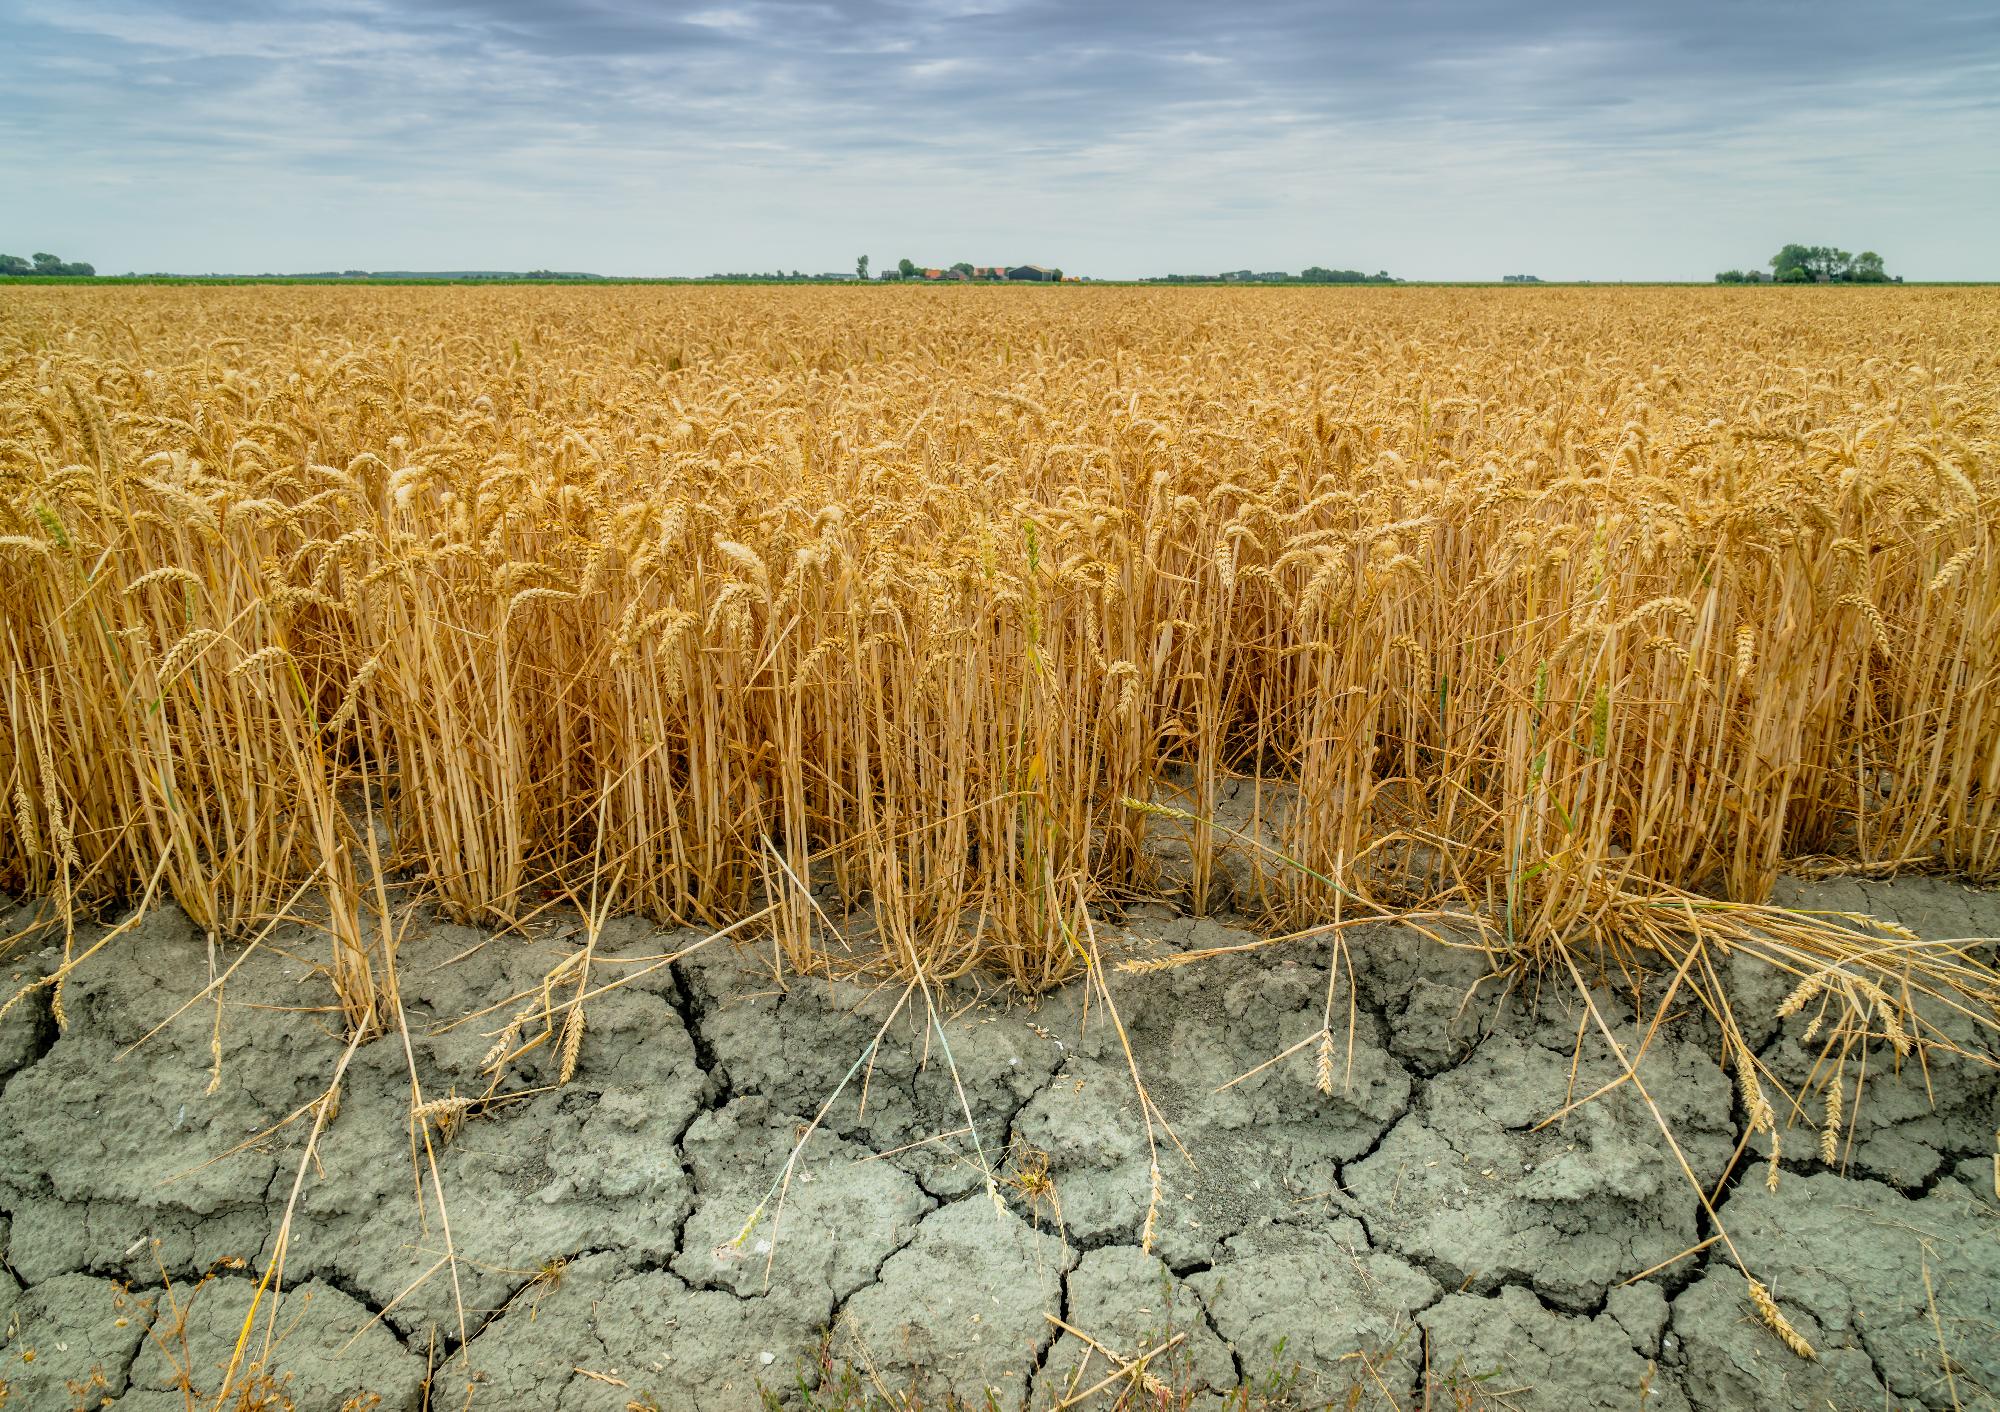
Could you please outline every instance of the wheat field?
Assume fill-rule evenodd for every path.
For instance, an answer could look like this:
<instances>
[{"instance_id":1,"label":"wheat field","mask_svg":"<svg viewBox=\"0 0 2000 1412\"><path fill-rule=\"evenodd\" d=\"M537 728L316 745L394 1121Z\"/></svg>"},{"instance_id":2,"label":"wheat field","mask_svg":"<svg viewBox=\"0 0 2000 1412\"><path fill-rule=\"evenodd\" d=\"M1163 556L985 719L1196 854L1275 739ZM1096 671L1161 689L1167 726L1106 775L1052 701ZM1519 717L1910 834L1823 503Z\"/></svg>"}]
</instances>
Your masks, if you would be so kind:
<instances>
[{"instance_id":1,"label":"wheat field","mask_svg":"<svg viewBox=\"0 0 2000 1412\"><path fill-rule=\"evenodd\" d=\"M22 289L0 297L1 886L54 896L79 913L154 890L224 937L311 898L326 913L330 971L353 1023L373 1024L388 942L366 917L384 873L464 919L506 925L562 891L664 920L767 927L790 965L1001 976L1032 993L1077 972L1091 915L1135 897L1241 910L1280 928L1381 911L1448 910L1521 957L1591 938L1669 950L1699 918L1746 918L1787 864L2000 872L2000 294L1946 290ZM865 909L870 942L839 949L826 910ZM1928 962L1975 992L1987 983L1944 954Z\"/></svg>"}]
</instances>

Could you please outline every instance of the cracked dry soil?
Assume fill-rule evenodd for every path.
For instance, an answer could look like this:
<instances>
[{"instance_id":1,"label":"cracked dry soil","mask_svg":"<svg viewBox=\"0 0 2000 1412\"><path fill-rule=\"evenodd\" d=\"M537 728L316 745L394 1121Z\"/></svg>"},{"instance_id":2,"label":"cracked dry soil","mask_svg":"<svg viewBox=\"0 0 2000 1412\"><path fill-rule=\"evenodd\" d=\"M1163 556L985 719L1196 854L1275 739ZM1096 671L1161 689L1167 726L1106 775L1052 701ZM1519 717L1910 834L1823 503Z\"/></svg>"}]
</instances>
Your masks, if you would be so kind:
<instances>
[{"instance_id":1,"label":"cracked dry soil","mask_svg":"<svg viewBox=\"0 0 2000 1412\"><path fill-rule=\"evenodd\" d=\"M771 979L755 954L713 946L643 975L637 962L699 939L622 920L601 938L597 974L635 979L591 1002L577 1076L560 1087L545 1048L438 1153L457 1259L457 1298L440 1227L419 1217L405 1061L394 1035L360 1047L303 1186L266 1368L300 1409L425 1405L529 1409L726 1408L797 1402L800 1372L825 1356L899 1388L1044 1409L1111 1371L1096 1344L1127 1357L1180 1335L1164 1362L1200 1407L1282 1368L1296 1405L1411 1405L1426 1388L1519 1408L1974 1407L2000 1397L2000 1206L1994 1193L2000 1083L1972 1064L1905 1066L1875 1052L1844 1167L1825 1170L1805 1128L1773 1192L1756 1146L1724 1181L1723 1224L1821 1357L1796 1359L1758 1322L1695 1194L1628 1084L1544 1127L1542 1121L1616 1072L1573 996L1477 990L1479 963L1385 924L1354 941L1355 986L1337 999L1335 1091L1316 1091L1311 1049L1219 1089L1320 1028L1327 957L1301 945L1113 980L1139 1071L1193 1164L1161 1139L1162 1200L1152 1253L1140 1249L1152 1163L1119 1036L1079 986L1030 1005L950 988L941 1037L909 1006L803 1150L779 1207L736 1242L798 1140L883 1025L897 991ZM18 1407L184 1408L183 1382L213 1397L273 1245L310 1120L278 1126L323 1092L342 1048L306 934L273 936L207 1001L152 1032L210 979L208 947L177 912L153 915L66 988L67 1028L25 1003L0 1023L0 1375ZM413 927L398 963L426 1097L484 1093L480 1064L507 1010L454 1024L539 980L580 939L559 929L524 941L434 922ZM1722 1181L1744 1125L1710 1022L1688 1015L1654 1040L1640 1072L1700 1180ZM1935 937L2000 933L2000 895L1935 880L1788 884L1789 903L1869 911ZM1745 969L1737 978L1745 1029L1778 1074L1800 1079L1813 1060L1793 1022L1774 1018L1783 982ZM1226 926L1141 907L1107 932L1142 957L1251 940ZM48 950L6 959L13 988L53 963ZM997 1210L965 1128L968 1108L980 1149L1002 1177ZM1599 1001L1628 1038L1636 1034L1627 1002L1607 991ZM1048 1185L1008 1182L1046 1156Z\"/></svg>"}]
</instances>

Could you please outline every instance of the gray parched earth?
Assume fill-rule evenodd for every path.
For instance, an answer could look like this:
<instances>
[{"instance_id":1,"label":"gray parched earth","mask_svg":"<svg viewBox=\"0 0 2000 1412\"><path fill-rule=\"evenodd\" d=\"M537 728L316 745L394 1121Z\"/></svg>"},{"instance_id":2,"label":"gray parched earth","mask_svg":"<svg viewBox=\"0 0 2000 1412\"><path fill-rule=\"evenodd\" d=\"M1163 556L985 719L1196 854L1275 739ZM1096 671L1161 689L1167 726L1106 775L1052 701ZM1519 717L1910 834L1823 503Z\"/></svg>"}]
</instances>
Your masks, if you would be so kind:
<instances>
[{"instance_id":1,"label":"gray parched earth","mask_svg":"<svg viewBox=\"0 0 2000 1412\"><path fill-rule=\"evenodd\" d=\"M1746 1119L1709 1019L1689 1013L1654 1034L1637 1069L1659 1118L1629 1083L1562 1114L1621 1071L1568 982L1503 990L1477 960L1390 925L1353 932L1354 982L1335 993L1332 1094L1315 1087L1316 1044L1258 1068L1320 1031L1328 994L1326 947L1307 942L1110 979L1119 1017L1154 1109L1161 1195L1144 1250L1153 1158L1120 1031L1080 985L1031 1005L959 985L938 996L936 1024L919 993L771 977L768 952L714 943L669 966L646 962L700 938L614 921L601 939L591 983L626 982L590 1001L574 1079L558 1086L559 1045L542 1044L434 1150L445 1218L411 1119L410 1066L396 1031L358 1047L310 1161L305 1139L344 1048L312 934L277 932L249 954L211 948L177 912L152 915L69 980L59 1030L40 990L0 1020L0 1379L6 1408L112 1407L135 1412L212 1404L245 1329L235 1382L280 1391L298 1408L694 1409L810 1405L805 1389L850 1370L861 1388L1048 1409L1164 1343L1152 1373L1201 1408L1249 1387L1277 1407L1970 1408L2000 1399L2000 1086L1990 1068L1960 1059L1900 1064L1885 1044L1849 1060L1866 1081L1836 1168L1821 1165L1815 1113L1789 1113L1780 1181L1769 1188L1763 1135L1736 1158ZM583 940L575 923L500 939L432 920L413 924L398 960L416 1072L428 1101L486 1094L483 1058L525 994ZM2000 934L2000 894L1923 880L1790 884L1781 902L1871 912L1937 939ZM1778 1021L1784 980L1734 962L1739 1017L1772 1074L1795 1086L1817 1062L1804 1014ZM1140 907L1103 936L1139 958L1253 941L1229 926ZM1819 1355L1798 1358L1752 1312L1739 1256ZM60 959L43 934L4 958L9 995ZM1596 999L1628 1054L1640 1047L1629 998L1607 988ZM257 1295L291 1206L282 1293ZM1658 1119L1716 1205L1736 1253L1724 1246ZM26 906L0 906L0 937L28 928ZM1115 1379L1078 1405L1105 1406L1129 1386ZM233 964L219 997L185 1003Z\"/></svg>"}]
</instances>

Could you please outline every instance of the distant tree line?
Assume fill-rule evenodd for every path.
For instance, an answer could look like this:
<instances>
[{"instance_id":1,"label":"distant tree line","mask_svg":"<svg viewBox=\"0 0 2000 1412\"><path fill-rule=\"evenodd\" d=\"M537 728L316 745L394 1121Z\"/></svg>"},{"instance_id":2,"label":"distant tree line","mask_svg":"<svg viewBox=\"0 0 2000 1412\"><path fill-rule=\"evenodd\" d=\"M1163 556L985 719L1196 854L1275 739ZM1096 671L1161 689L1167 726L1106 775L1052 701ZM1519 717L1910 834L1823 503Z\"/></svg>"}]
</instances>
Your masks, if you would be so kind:
<instances>
[{"instance_id":1,"label":"distant tree line","mask_svg":"<svg viewBox=\"0 0 2000 1412\"><path fill-rule=\"evenodd\" d=\"M806 273L796 269L788 272L782 269L769 272L716 272L700 277L691 277L713 282L754 282L761 283L784 282L852 282L858 277L854 274L842 272Z\"/></svg>"},{"instance_id":2,"label":"distant tree line","mask_svg":"<svg viewBox=\"0 0 2000 1412\"><path fill-rule=\"evenodd\" d=\"M328 280L384 281L401 283L414 281L468 283L483 282L605 282L607 277L596 273L539 269L527 271L461 270L377 270L348 269L287 273L262 272L256 275L211 273L207 278L232 278L311 281Z\"/></svg>"},{"instance_id":3,"label":"distant tree line","mask_svg":"<svg viewBox=\"0 0 2000 1412\"><path fill-rule=\"evenodd\" d=\"M1883 283L1892 281L1885 271L1883 258L1875 252L1865 251L1855 255L1835 247L1786 244L1769 262L1772 273L1768 277L1755 270L1725 270L1716 275L1716 282L1727 284L1758 283L1768 281L1779 283Z\"/></svg>"},{"instance_id":4,"label":"distant tree line","mask_svg":"<svg viewBox=\"0 0 2000 1412\"><path fill-rule=\"evenodd\" d=\"M15 255L0 254L0 277L41 276L94 276L96 272L93 265L85 262L65 262L55 255L45 252L37 252L29 260Z\"/></svg>"},{"instance_id":5,"label":"distant tree line","mask_svg":"<svg viewBox=\"0 0 2000 1412\"><path fill-rule=\"evenodd\" d=\"M1215 274L1173 274L1151 277L1142 282L1179 283L1301 283L1334 284L1394 283L1401 282L1383 270L1370 275L1357 270L1311 266L1295 275L1286 271L1259 272L1248 270L1229 271Z\"/></svg>"}]
</instances>

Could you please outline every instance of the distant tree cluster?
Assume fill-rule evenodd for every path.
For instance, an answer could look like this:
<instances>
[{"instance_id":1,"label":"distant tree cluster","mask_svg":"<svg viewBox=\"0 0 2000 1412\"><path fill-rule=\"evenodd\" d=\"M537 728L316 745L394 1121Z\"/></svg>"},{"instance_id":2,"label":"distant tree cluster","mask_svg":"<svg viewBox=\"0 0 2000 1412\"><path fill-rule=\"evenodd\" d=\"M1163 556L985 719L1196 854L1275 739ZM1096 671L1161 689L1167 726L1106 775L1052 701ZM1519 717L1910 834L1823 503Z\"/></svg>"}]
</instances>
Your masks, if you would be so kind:
<instances>
[{"instance_id":1,"label":"distant tree cluster","mask_svg":"<svg viewBox=\"0 0 2000 1412\"><path fill-rule=\"evenodd\" d=\"M1367 283L1394 282L1385 270L1372 275L1350 269L1331 269L1312 265L1303 270L1297 278L1299 282L1318 283Z\"/></svg>"},{"instance_id":2,"label":"distant tree cluster","mask_svg":"<svg viewBox=\"0 0 2000 1412\"><path fill-rule=\"evenodd\" d=\"M1892 281L1885 271L1883 257L1871 250L1855 255L1834 247L1787 244L1769 262L1772 272L1768 277L1755 270L1725 270L1716 275L1716 282L1727 284L1759 283L1768 280L1779 283L1882 283Z\"/></svg>"},{"instance_id":3,"label":"distant tree cluster","mask_svg":"<svg viewBox=\"0 0 2000 1412\"><path fill-rule=\"evenodd\" d=\"M885 281L941 278L956 281L1002 282L1010 279L1009 270L1020 266L979 266L967 261L959 261L943 266L925 267L904 256L893 268L883 268L877 278ZM1060 282L1064 276L1060 268L1050 268L1037 278L1051 282Z\"/></svg>"},{"instance_id":4,"label":"distant tree cluster","mask_svg":"<svg viewBox=\"0 0 2000 1412\"><path fill-rule=\"evenodd\" d=\"M94 276L96 272L93 265L85 262L65 262L55 255L45 252L37 252L28 260L15 255L0 254L0 277L41 276Z\"/></svg>"}]
</instances>

